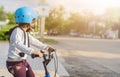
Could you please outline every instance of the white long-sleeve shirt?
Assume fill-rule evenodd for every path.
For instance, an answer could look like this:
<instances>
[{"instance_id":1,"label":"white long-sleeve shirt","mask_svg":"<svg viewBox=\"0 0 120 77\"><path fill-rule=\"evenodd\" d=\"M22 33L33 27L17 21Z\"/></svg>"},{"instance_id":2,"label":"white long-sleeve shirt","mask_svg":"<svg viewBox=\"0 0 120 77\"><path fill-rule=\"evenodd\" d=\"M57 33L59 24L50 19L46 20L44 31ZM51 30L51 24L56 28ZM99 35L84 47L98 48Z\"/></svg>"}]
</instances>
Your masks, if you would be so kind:
<instances>
[{"instance_id":1,"label":"white long-sleeve shirt","mask_svg":"<svg viewBox=\"0 0 120 77\"><path fill-rule=\"evenodd\" d=\"M10 37L10 40L8 52L8 61L21 61L22 59L26 59L28 55L32 55L30 54L35 50L32 48L28 47L28 37L29 37L30 44L35 46L39 48L40 49L45 49L47 45L45 44L44 44L38 40L36 39L32 36L29 34L27 37L27 33L25 31L26 39L24 37L24 33L22 29L19 28L21 27L18 27L14 29ZM20 57L19 53L21 52L25 53L25 56L24 57ZM24 45L24 40L26 40L26 45Z\"/></svg>"}]
</instances>

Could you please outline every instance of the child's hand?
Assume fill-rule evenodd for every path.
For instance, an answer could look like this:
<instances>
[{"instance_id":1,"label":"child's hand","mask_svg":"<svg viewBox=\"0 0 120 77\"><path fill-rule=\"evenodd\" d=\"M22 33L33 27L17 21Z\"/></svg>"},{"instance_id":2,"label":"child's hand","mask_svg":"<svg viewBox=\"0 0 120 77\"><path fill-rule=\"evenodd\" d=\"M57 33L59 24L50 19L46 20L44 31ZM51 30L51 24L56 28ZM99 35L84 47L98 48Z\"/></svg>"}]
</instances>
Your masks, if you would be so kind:
<instances>
[{"instance_id":1,"label":"child's hand","mask_svg":"<svg viewBox=\"0 0 120 77\"><path fill-rule=\"evenodd\" d=\"M51 46L47 46L46 49L48 51L52 51L52 52L56 50Z\"/></svg>"}]
</instances>

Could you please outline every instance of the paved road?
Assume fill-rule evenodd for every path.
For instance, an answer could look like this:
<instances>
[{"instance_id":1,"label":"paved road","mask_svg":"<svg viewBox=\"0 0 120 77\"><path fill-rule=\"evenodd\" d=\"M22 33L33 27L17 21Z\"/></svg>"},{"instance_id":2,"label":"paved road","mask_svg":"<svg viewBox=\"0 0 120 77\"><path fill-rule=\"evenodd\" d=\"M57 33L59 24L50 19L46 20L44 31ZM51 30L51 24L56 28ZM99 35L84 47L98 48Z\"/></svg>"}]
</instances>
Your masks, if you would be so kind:
<instances>
[{"instance_id":1,"label":"paved road","mask_svg":"<svg viewBox=\"0 0 120 77\"><path fill-rule=\"evenodd\" d=\"M80 38L64 37L65 38L57 37L48 37L54 39L59 41L59 42L55 47L60 50L61 54L61 56L63 56L65 60L63 63L69 73L70 73L71 77L120 77L120 45L120 40L114 40L98 39L86 39Z\"/></svg>"}]
</instances>

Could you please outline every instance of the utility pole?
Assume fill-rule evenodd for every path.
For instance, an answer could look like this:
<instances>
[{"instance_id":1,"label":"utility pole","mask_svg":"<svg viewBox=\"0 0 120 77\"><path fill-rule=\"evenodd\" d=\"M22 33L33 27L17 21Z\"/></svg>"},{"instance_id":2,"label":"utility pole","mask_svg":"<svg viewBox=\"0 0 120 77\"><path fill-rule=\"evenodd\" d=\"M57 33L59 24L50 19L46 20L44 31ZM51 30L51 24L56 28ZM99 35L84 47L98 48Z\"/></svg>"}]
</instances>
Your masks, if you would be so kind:
<instances>
[{"instance_id":1,"label":"utility pole","mask_svg":"<svg viewBox=\"0 0 120 77\"><path fill-rule=\"evenodd\" d=\"M40 40L43 41L44 40L44 36L45 24L45 17L40 17Z\"/></svg>"},{"instance_id":2,"label":"utility pole","mask_svg":"<svg viewBox=\"0 0 120 77\"><path fill-rule=\"evenodd\" d=\"M38 19L38 23L39 29L40 40L43 41L44 37L45 23L45 18L49 16L49 8L50 10L49 6L50 8L49 4L46 3L46 0L40 0L40 2L37 8L36 9L39 15Z\"/></svg>"},{"instance_id":3,"label":"utility pole","mask_svg":"<svg viewBox=\"0 0 120 77\"><path fill-rule=\"evenodd\" d=\"M39 27L40 25L40 32L39 30L40 36L40 40L43 41L44 40L44 36L45 24L45 16L41 16L43 17L39 17L39 23L40 21ZM45 4L46 2L46 0L41 0L41 4ZM45 11L44 7L43 9L42 7L42 11Z\"/></svg>"}]
</instances>

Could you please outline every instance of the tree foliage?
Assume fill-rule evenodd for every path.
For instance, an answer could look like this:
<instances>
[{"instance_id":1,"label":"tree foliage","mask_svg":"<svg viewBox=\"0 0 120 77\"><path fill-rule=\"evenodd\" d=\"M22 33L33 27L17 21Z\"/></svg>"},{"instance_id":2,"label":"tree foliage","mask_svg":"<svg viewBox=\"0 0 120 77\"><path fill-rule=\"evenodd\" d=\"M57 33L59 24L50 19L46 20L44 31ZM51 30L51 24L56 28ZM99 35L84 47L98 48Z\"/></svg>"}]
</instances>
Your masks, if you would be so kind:
<instances>
[{"instance_id":1,"label":"tree foliage","mask_svg":"<svg viewBox=\"0 0 120 77\"><path fill-rule=\"evenodd\" d=\"M14 13L8 12L7 15L7 19L9 20L9 24L15 24L15 22Z\"/></svg>"},{"instance_id":2,"label":"tree foliage","mask_svg":"<svg viewBox=\"0 0 120 77\"><path fill-rule=\"evenodd\" d=\"M61 7L59 9L53 8L55 9L51 10L49 16L46 20L46 28L49 32L51 29L56 29L57 30L59 34L63 33L64 25L64 17L63 19L64 11L65 11L63 6L59 6Z\"/></svg>"},{"instance_id":3,"label":"tree foliage","mask_svg":"<svg viewBox=\"0 0 120 77\"><path fill-rule=\"evenodd\" d=\"M0 8L0 21L4 21L6 18L6 13L4 11L4 7L2 5Z\"/></svg>"},{"instance_id":4,"label":"tree foliage","mask_svg":"<svg viewBox=\"0 0 120 77\"><path fill-rule=\"evenodd\" d=\"M0 21L5 21L7 18L9 20L9 24L15 24L14 17L14 13L10 12L6 12L4 11L4 7L2 5L0 8Z\"/></svg>"}]
</instances>

